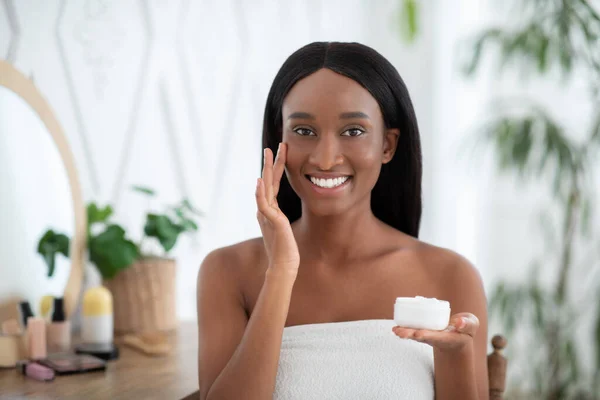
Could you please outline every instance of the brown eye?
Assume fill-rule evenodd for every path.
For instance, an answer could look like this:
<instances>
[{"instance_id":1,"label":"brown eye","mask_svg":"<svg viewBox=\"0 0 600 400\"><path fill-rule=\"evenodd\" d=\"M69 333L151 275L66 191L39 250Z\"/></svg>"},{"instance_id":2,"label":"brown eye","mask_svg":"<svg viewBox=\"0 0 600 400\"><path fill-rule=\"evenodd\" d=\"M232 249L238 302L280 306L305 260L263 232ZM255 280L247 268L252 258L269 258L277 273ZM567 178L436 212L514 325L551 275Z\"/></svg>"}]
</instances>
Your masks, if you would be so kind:
<instances>
[{"instance_id":1,"label":"brown eye","mask_svg":"<svg viewBox=\"0 0 600 400\"><path fill-rule=\"evenodd\" d=\"M364 130L357 128L351 128L342 133L342 136L348 136L353 137L362 135L364 132Z\"/></svg>"},{"instance_id":2,"label":"brown eye","mask_svg":"<svg viewBox=\"0 0 600 400\"><path fill-rule=\"evenodd\" d=\"M300 136L315 136L314 132L311 130L307 128L297 128L293 130L296 133Z\"/></svg>"}]
</instances>

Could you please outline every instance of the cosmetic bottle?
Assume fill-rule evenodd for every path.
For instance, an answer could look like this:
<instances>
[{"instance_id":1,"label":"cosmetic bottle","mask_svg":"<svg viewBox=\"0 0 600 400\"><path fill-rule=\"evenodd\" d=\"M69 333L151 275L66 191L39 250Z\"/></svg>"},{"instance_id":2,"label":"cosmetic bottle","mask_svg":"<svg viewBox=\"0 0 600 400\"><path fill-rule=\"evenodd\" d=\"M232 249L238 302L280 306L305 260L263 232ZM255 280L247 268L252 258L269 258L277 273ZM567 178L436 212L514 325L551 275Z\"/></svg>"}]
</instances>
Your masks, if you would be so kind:
<instances>
[{"instance_id":1,"label":"cosmetic bottle","mask_svg":"<svg viewBox=\"0 0 600 400\"><path fill-rule=\"evenodd\" d=\"M47 353L46 342L46 323L43 318L35 317L29 317L27 323L27 345L28 355L30 359L35 360L46 358Z\"/></svg>"},{"instance_id":2,"label":"cosmetic bottle","mask_svg":"<svg viewBox=\"0 0 600 400\"><path fill-rule=\"evenodd\" d=\"M69 350L71 345L71 323L65 318L63 298L58 297L53 300L53 310L51 320L52 321L46 325L46 335L48 352L64 352Z\"/></svg>"},{"instance_id":3,"label":"cosmetic bottle","mask_svg":"<svg viewBox=\"0 0 600 400\"><path fill-rule=\"evenodd\" d=\"M2 324L2 330L1 334L6 335L19 335L22 333L22 329L20 324L18 323L16 319L11 319L4 321Z\"/></svg>"},{"instance_id":4,"label":"cosmetic bottle","mask_svg":"<svg viewBox=\"0 0 600 400\"><path fill-rule=\"evenodd\" d=\"M0 368L9 368L14 367L19 360L24 356L22 349L22 338L18 335L0 335Z\"/></svg>"},{"instance_id":5,"label":"cosmetic bottle","mask_svg":"<svg viewBox=\"0 0 600 400\"><path fill-rule=\"evenodd\" d=\"M89 289L84 293L82 315L82 342L74 348L77 354L91 355L106 361L117 359L119 356L119 348L113 344L113 308L112 295L108 289L102 286Z\"/></svg>"},{"instance_id":6,"label":"cosmetic bottle","mask_svg":"<svg viewBox=\"0 0 600 400\"><path fill-rule=\"evenodd\" d=\"M40 303L40 316L46 320L46 321L50 321L51 317L52 307L53 307L54 297L50 295L46 295L41 298Z\"/></svg>"},{"instance_id":7,"label":"cosmetic bottle","mask_svg":"<svg viewBox=\"0 0 600 400\"><path fill-rule=\"evenodd\" d=\"M21 323L24 330L27 326L29 318L34 316L33 311L32 313L31 307L28 301L23 301L19 303L19 310L21 319Z\"/></svg>"},{"instance_id":8,"label":"cosmetic bottle","mask_svg":"<svg viewBox=\"0 0 600 400\"><path fill-rule=\"evenodd\" d=\"M15 318L2 322L2 331L0 334L0 367L14 367L19 360L27 357L26 348L23 331L22 330L21 325Z\"/></svg>"},{"instance_id":9,"label":"cosmetic bottle","mask_svg":"<svg viewBox=\"0 0 600 400\"><path fill-rule=\"evenodd\" d=\"M93 344L111 344L113 341L113 308L112 295L107 288L100 286L88 289L85 293L83 298L82 317L82 343Z\"/></svg>"}]
</instances>

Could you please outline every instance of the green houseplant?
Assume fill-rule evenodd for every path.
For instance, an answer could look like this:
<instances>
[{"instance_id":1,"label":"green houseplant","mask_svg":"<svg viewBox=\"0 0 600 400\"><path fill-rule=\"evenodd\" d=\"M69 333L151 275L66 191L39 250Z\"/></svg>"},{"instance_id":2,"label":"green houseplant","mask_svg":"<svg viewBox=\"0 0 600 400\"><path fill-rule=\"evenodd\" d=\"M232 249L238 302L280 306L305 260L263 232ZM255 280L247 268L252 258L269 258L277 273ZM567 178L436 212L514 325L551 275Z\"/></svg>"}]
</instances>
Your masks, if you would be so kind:
<instances>
[{"instance_id":1,"label":"green houseplant","mask_svg":"<svg viewBox=\"0 0 600 400\"><path fill-rule=\"evenodd\" d=\"M113 209L110 205L99 207L94 201L87 205L87 247L90 261L100 273L104 284L113 294L114 302L115 332L126 332L148 330L169 330L175 328L175 261L168 256L182 234L189 234L198 231L196 218L203 215L186 199L175 205L167 206L163 213L146 213L141 240L137 243L128 237L124 228L112 221ZM69 255L69 238L64 234L49 229L41 238L38 245L38 252L44 259L48 267L48 276L52 276L55 269L55 259L58 254ZM144 243L150 239L157 241L162 251L159 255L145 249ZM133 190L146 196L155 196L155 192L149 188L134 186Z\"/></svg>"},{"instance_id":2,"label":"green houseplant","mask_svg":"<svg viewBox=\"0 0 600 400\"><path fill-rule=\"evenodd\" d=\"M558 76L560 84L576 73L587 80L589 98L594 105L589 122L586 132L572 132L533 100L514 99L498 101L482 130L484 142L492 147L500 170L513 174L523 183L534 181L546 184L551 203L542 215L542 236L546 242L546 251L530 263L530 278L523 282L502 281L492 291L489 302L490 319L496 319L509 338L530 335L523 348L512 348L511 364L521 364L522 380L511 382L513 389L521 389L537 399L600 399L600 280L598 275L600 244L593 227L593 208L598 182L594 177L600 145L600 15L587 0L520 1L512 14L514 25L485 30L474 40L470 59L465 68L466 76L472 76L480 65L485 52L495 49L500 53L497 62L499 73L515 66L527 73L551 78ZM585 328L583 321L591 316L595 323L592 333L585 335L586 346L595 354L591 369L581 359L578 332ZM588 281L589 292L573 293L572 289L576 278ZM541 279L542 264L545 276L552 276L554 281L549 284Z\"/></svg>"},{"instance_id":3,"label":"green houseplant","mask_svg":"<svg viewBox=\"0 0 600 400\"><path fill-rule=\"evenodd\" d=\"M149 238L153 238L157 240L164 251L162 257L166 257L173 248L181 234L194 232L199 229L195 218L203 215L187 199L183 199L179 204L167 207L164 213L160 214L152 213L147 213L143 230L142 238L138 244L127 237L124 228L110 220L114 211L112 206L108 205L101 207L91 201L87 206L87 244L90 260L96 267L103 279L112 279L122 270L126 269L139 259L156 257L156 254L147 253L143 251L142 243ZM53 276L55 268L55 259L58 253L68 257L69 251L69 238L64 234L48 229L40 239L37 249L48 267L48 277ZM155 190L135 185L132 189L139 193L149 196L156 196Z\"/></svg>"}]
</instances>

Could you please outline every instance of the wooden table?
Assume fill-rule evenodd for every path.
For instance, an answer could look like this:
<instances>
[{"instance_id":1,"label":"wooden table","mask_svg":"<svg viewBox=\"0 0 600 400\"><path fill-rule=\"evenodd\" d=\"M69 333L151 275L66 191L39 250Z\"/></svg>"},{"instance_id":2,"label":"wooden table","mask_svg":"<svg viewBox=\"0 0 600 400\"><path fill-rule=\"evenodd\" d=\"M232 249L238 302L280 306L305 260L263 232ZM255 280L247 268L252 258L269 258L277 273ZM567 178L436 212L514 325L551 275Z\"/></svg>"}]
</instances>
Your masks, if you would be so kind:
<instances>
[{"instance_id":1,"label":"wooden table","mask_svg":"<svg viewBox=\"0 0 600 400\"><path fill-rule=\"evenodd\" d=\"M177 331L169 337L174 348L169 355L161 357L150 357L127 346L119 345L120 358L109 362L105 372L95 372L72 375L58 376L51 382L40 382L24 376L15 369L0 369L0 399L14 400L27 399L79 399L88 400L99 399L122 400L153 399L181 399L198 389L197 366L197 328L195 322L183 322Z\"/></svg>"}]
</instances>

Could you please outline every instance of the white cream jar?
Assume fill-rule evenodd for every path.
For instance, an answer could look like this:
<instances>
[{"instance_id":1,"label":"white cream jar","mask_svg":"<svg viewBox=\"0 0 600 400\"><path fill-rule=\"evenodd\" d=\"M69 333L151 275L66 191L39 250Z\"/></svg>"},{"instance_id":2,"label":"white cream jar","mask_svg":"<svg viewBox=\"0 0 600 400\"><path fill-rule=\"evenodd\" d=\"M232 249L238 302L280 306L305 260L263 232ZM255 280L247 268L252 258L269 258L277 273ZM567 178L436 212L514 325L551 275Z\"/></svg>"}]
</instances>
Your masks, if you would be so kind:
<instances>
[{"instance_id":1,"label":"white cream jar","mask_svg":"<svg viewBox=\"0 0 600 400\"><path fill-rule=\"evenodd\" d=\"M440 300L433 298L428 298L417 296L415 297L397 297L394 307L394 320L397 325L403 327L416 329L443 330L448 326L450 317L450 305L448 301Z\"/></svg>"}]
</instances>

